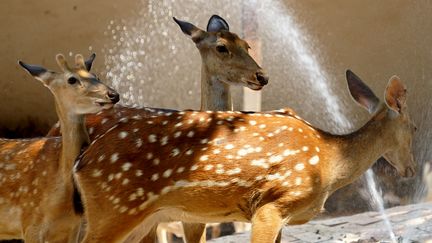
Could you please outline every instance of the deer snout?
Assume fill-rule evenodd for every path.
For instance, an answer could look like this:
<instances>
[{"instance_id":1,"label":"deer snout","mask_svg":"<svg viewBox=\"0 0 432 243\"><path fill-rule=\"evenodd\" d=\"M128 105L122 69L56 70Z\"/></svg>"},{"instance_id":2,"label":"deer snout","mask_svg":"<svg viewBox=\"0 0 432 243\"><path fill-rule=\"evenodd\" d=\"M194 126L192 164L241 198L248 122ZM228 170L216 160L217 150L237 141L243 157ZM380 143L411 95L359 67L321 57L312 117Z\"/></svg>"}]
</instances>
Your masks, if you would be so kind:
<instances>
[{"instance_id":1,"label":"deer snout","mask_svg":"<svg viewBox=\"0 0 432 243\"><path fill-rule=\"evenodd\" d=\"M262 72L258 72L256 73L256 77L257 81L261 84L260 85L264 86L264 85L268 84L269 77L264 73Z\"/></svg>"},{"instance_id":2,"label":"deer snout","mask_svg":"<svg viewBox=\"0 0 432 243\"><path fill-rule=\"evenodd\" d=\"M110 100L113 104L117 103L120 99L119 93L117 93L117 92L113 90L109 90L107 93L107 95Z\"/></svg>"}]
</instances>

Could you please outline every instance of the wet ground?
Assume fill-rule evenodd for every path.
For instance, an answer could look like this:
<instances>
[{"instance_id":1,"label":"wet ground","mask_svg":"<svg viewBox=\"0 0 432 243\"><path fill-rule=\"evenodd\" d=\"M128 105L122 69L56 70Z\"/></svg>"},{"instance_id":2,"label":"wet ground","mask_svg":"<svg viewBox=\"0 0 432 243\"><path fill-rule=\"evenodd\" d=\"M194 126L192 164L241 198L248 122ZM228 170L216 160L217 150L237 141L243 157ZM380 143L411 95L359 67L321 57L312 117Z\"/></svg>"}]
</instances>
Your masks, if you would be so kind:
<instances>
[{"instance_id":1,"label":"wet ground","mask_svg":"<svg viewBox=\"0 0 432 243\"><path fill-rule=\"evenodd\" d=\"M380 214L376 212L367 212L365 213L343 217L312 221L307 224L296 226L285 227L283 230L282 242L303 242L307 243L312 242L330 242L334 243L345 242L356 242L360 243L379 242L391 242L391 239ZM421 203L412 205L396 207L388 209L386 211L394 231L397 242L402 242L413 243L417 242L426 243L432 243L432 203ZM223 237L209 241L209 243L234 243L249 242L249 232Z\"/></svg>"}]
</instances>

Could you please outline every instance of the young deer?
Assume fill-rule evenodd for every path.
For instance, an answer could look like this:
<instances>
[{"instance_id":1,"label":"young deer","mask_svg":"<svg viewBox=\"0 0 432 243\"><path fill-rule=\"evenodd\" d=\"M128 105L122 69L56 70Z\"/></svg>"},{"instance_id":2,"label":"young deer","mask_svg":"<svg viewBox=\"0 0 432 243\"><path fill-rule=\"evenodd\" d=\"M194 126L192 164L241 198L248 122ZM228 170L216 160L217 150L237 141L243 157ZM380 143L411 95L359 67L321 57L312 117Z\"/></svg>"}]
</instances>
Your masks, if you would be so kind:
<instances>
[{"instance_id":1,"label":"young deer","mask_svg":"<svg viewBox=\"0 0 432 243\"><path fill-rule=\"evenodd\" d=\"M86 210L87 233L82 242L115 242L123 240L139 224L146 225L145 229L150 230L157 222L178 220L186 222L252 221L252 242L273 242L283 224L303 224L319 213L327 197L336 190L358 178L378 157L383 156L404 176L414 176L416 167L411 152L412 137L415 128L409 117L406 101L406 88L396 76L390 79L385 92L385 103L381 103L369 88L352 72L347 71L348 86L353 98L373 115L369 122L360 129L348 135L333 135L318 129L294 115L262 113L220 112L203 112L189 111L169 113L151 118L130 118L127 123L122 123L93 142L81 156L75 168L74 177L79 187Z\"/></svg>"},{"instance_id":2,"label":"young deer","mask_svg":"<svg viewBox=\"0 0 432 243\"><path fill-rule=\"evenodd\" d=\"M71 68L67 64L63 55L57 55L56 60L63 72L57 73L39 66L26 64L20 61L19 64L35 78L43 83L54 95L56 110L60 120L63 138L7 139L0 139L0 239L23 239L27 242L76 242L81 221L80 207L72 177L72 167L83 146L90 144L84 124L84 115L110 108L119 100L119 96L114 90L103 84L93 75L88 72L94 59L94 54L86 63L81 55L76 55L76 66Z\"/></svg>"}]
</instances>

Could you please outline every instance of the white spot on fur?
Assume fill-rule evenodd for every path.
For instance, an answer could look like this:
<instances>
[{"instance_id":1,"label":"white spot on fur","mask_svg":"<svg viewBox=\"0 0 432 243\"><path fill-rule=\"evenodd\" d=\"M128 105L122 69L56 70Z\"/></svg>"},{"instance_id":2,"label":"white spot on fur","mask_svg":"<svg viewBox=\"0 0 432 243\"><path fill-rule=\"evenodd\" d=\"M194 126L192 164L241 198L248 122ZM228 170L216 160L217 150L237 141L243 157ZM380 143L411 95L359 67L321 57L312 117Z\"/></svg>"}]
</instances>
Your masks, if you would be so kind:
<instances>
[{"instance_id":1,"label":"white spot on fur","mask_svg":"<svg viewBox=\"0 0 432 243\"><path fill-rule=\"evenodd\" d=\"M274 155L269 158L269 163L278 163L282 161L283 159L284 158L280 155Z\"/></svg>"},{"instance_id":2,"label":"white spot on fur","mask_svg":"<svg viewBox=\"0 0 432 243\"><path fill-rule=\"evenodd\" d=\"M93 173L92 176L95 177L100 177L102 174L102 170L96 169L92 171L94 172Z\"/></svg>"},{"instance_id":3,"label":"white spot on fur","mask_svg":"<svg viewBox=\"0 0 432 243\"><path fill-rule=\"evenodd\" d=\"M238 174L242 171L241 170L240 168L234 168L236 169L227 170L226 173L228 175L233 175Z\"/></svg>"},{"instance_id":4,"label":"white spot on fur","mask_svg":"<svg viewBox=\"0 0 432 243\"><path fill-rule=\"evenodd\" d=\"M115 154L112 154L110 159L111 163L115 163L119 158L119 154L117 153L113 153Z\"/></svg>"},{"instance_id":5,"label":"white spot on fur","mask_svg":"<svg viewBox=\"0 0 432 243\"><path fill-rule=\"evenodd\" d=\"M151 180L154 181L158 180L159 179L159 175L160 174L156 173L152 175Z\"/></svg>"},{"instance_id":6,"label":"white spot on fur","mask_svg":"<svg viewBox=\"0 0 432 243\"><path fill-rule=\"evenodd\" d=\"M318 164L319 160L319 156L317 155L313 156L313 157L309 159L309 164L314 165Z\"/></svg>"},{"instance_id":7,"label":"white spot on fur","mask_svg":"<svg viewBox=\"0 0 432 243\"><path fill-rule=\"evenodd\" d=\"M204 161L208 160L208 155L204 155L200 157L200 161Z\"/></svg>"},{"instance_id":8,"label":"white spot on fur","mask_svg":"<svg viewBox=\"0 0 432 243\"><path fill-rule=\"evenodd\" d=\"M229 150L234 148L234 145L232 144L227 144L225 147L225 149Z\"/></svg>"},{"instance_id":9,"label":"white spot on fur","mask_svg":"<svg viewBox=\"0 0 432 243\"><path fill-rule=\"evenodd\" d=\"M142 170L136 170L135 175L138 177L142 176L143 174Z\"/></svg>"},{"instance_id":10,"label":"white spot on fur","mask_svg":"<svg viewBox=\"0 0 432 243\"><path fill-rule=\"evenodd\" d=\"M178 173L182 173L185 169L185 167L180 167L175 171Z\"/></svg>"},{"instance_id":11,"label":"white spot on fur","mask_svg":"<svg viewBox=\"0 0 432 243\"><path fill-rule=\"evenodd\" d=\"M194 131L190 131L187 133L187 137L191 137L190 138L194 136Z\"/></svg>"},{"instance_id":12,"label":"white spot on fur","mask_svg":"<svg viewBox=\"0 0 432 243\"><path fill-rule=\"evenodd\" d=\"M198 165L193 165L192 167L191 165L190 171L194 171L198 169Z\"/></svg>"},{"instance_id":13,"label":"white spot on fur","mask_svg":"<svg viewBox=\"0 0 432 243\"><path fill-rule=\"evenodd\" d=\"M163 146L167 144L168 142L168 136L164 136L163 138L162 136L161 142L162 147Z\"/></svg>"},{"instance_id":14,"label":"white spot on fur","mask_svg":"<svg viewBox=\"0 0 432 243\"><path fill-rule=\"evenodd\" d=\"M155 158L154 160L153 158L153 164L155 165L159 165L160 161L160 159L159 158Z\"/></svg>"},{"instance_id":15,"label":"white spot on fur","mask_svg":"<svg viewBox=\"0 0 432 243\"><path fill-rule=\"evenodd\" d=\"M122 165L122 169L123 171L127 171L131 168L132 164L129 162L127 162Z\"/></svg>"},{"instance_id":16,"label":"white spot on fur","mask_svg":"<svg viewBox=\"0 0 432 243\"><path fill-rule=\"evenodd\" d=\"M205 166L204 169L204 170L208 171L212 169L214 166L211 164L209 164Z\"/></svg>"},{"instance_id":17,"label":"white spot on fur","mask_svg":"<svg viewBox=\"0 0 432 243\"><path fill-rule=\"evenodd\" d=\"M141 138L138 138L136 141L136 146L137 148L141 147L143 143Z\"/></svg>"},{"instance_id":18,"label":"white spot on fur","mask_svg":"<svg viewBox=\"0 0 432 243\"><path fill-rule=\"evenodd\" d=\"M124 131L123 131L119 133L118 136L120 139L123 139L127 137L128 136L128 132Z\"/></svg>"},{"instance_id":19,"label":"white spot on fur","mask_svg":"<svg viewBox=\"0 0 432 243\"><path fill-rule=\"evenodd\" d=\"M300 184L301 186L302 181L303 180L299 177L296 177L295 180L295 185L299 186Z\"/></svg>"},{"instance_id":20,"label":"white spot on fur","mask_svg":"<svg viewBox=\"0 0 432 243\"><path fill-rule=\"evenodd\" d=\"M98 162L100 162L104 160L105 159L105 155L103 154L98 157Z\"/></svg>"},{"instance_id":21,"label":"white spot on fur","mask_svg":"<svg viewBox=\"0 0 432 243\"><path fill-rule=\"evenodd\" d=\"M153 143L157 141L156 135L154 134L150 134L148 137L148 141L151 143Z\"/></svg>"},{"instance_id":22,"label":"white spot on fur","mask_svg":"<svg viewBox=\"0 0 432 243\"><path fill-rule=\"evenodd\" d=\"M171 156L174 157L178 155L179 155L180 151L178 148L174 148L171 153Z\"/></svg>"},{"instance_id":23,"label":"white spot on fur","mask_svg":"<svg viewBox=\"0 0 432 243\"><path fill-rule=\"evenodd\" d=\"M300 152L299 150L294 150L286 149L285 151L284 149L283 156L289 156L294 155Z\"/></svg>"},{"instance_id":24,"label":"white spot on fur","mask_svg":"<svg viewBox=\"0 0 432 243\"><path fill-rule=\"evenodd\" d=\"M296 164L294 168L295 170L300 171L304 169L305 167L303 163L298 163L300 164Z\"/></svg>"},{"instance_id":25,"label":"white spot on fur","mask_svg":"<svg viewBox=\"0 0 432 243\"><path fill-rule=\"evenodd\" d=\"M167 178L171 176L172 172L172 169L168 169L163 173L163 177Z\"/></svg>"},{"instance_id":26,"label":"white spot on fur","mask_svg":"<svg viewBox=\"0 0 432 243\"><path fill-rule=\"evenodd\" d=\"M193 150L192 149L188 149L190 150L187 150L185 154L188 155L192 155L193 154Z\"/></svg>"},{"instance_id":27,"label":"white spot on fur","mask_svg":"<svg viewBox=\"0 0 432 243\"><path fill-rule=\"evenodd\" d=\"M303 146L302 148L302 152L303 151L305 152L309 150L309 147L307 146Z\"/></svg>"},{"instance_id":28,"label":"white spot on fur","mask_svg":"<svg viewBox=\"0 0 432 243\"><path fill-rule=\"evenodd\" d=\"M265 169L269 168L269 166L265 161L267 160L263 159L255 159L251 161L251 165L253 166L257 166L261 167Z\"/></svg>"}]
</instances>

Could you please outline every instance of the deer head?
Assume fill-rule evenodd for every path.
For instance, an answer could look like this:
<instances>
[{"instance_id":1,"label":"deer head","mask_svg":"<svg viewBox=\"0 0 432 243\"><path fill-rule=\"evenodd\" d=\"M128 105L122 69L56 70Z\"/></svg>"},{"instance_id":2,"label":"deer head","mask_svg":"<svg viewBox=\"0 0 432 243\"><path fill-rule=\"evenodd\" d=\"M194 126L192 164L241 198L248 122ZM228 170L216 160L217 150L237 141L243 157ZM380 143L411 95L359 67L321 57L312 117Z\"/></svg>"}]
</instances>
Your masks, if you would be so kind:
<instances>
[{"instance_id":1,"label":"deer head","mask_svg":"<svg viewBox=\"0 0 432 243\"><path fill-rule=\"evenodd\" d=\"M367 109L370 113L375 114L374 120L387 119L388 124L387 129L391 130L390 136L385 138L389 145L389 150L383 156L392 166L396 168L400 176L411 177L415 175L416 167L411 150L412 142L416 128L408 113L406 101L407 91L405 86L397 76L391 77L384 92L385 103L381 103L380 101L366 84L363 83L361 79L349 70L346 73L349 89L353 98L358 104Z\"/></svg>"},{"instance_id":2,"label":"deer head","mask_svg":"<svg viewBox=\"0 0 432 243\"><path fill-rule=\"evenodd\" d=\"M96 54L93 54L86 62L81 54L75 55L75 67L69 67L63 55L59 53L56 57L57 62L63 72L60 73L48 70L40 66L27 64L21 61L18 62L22 67L36 79L42 82L46 87L50 89L54 96L58 105L71 113L79 115L98 112L104 109L110 108L119 101L119 94L111 88L104 84L93 74L89 72ZM57 97L60 93L62 97Z\"/></svg>"},{"instance_id":3,"label":"deer head","mask_svg":"<svg viewBox=\"0 0 432 243\"><path fill-rule=\"evenodd\" d=\"M206 31L203 30L190 23L173 18L175 22L179 25L184 34L189 35L199 50L206 69L211 73L215 74L216 79L227 84L234 85L242 85L254 90L259 90L268 83L268 77L263 70L248 53L249 46L247 42L241 39L235 34L229 31L229 25L224 19L214 14L209 20Z\"/></svg>"}]
</instances>

